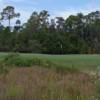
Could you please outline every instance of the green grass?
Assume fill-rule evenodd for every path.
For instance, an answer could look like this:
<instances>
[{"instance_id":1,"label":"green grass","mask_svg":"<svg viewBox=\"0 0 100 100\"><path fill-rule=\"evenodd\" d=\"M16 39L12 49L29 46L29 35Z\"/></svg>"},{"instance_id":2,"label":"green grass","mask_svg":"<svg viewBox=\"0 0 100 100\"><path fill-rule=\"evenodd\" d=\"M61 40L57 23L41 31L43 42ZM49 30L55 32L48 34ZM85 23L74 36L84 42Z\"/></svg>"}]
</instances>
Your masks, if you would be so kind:
<instances>
[{"instance_id":1,"label":"green grass","mask_svg":"<svg viewBox=\"0 0 100 100\"><path fill-rule=\"evenodd\" d=\"M38 54L29 54L21 53L20 55L22 59L31 59L32 57L36 57L41 58L41 59L50 61L62 66L67 67L74 67L81 70L96 70L98 66L99 68L100 64L100 55L95 55L97 54L93 55L79 55L81 54L77 55L52 55ZM9 53L0 53L0 60L1 60Z\"/></svg>"},{"instance_id":2,"label":"green grass","mask_svg":"<svg viewBox=\"0 0 100 100\"><path fill-rule=\"evenodd\" d=\"M98 66L99 68L100 64L100 55L51 55L37 54L21 54L22 57L26 57L29 58L33 56L44 59L48 60L63 66L68 67L73 67L77 68L81 70L96 70Z\"/></svg>"}]
</instances>

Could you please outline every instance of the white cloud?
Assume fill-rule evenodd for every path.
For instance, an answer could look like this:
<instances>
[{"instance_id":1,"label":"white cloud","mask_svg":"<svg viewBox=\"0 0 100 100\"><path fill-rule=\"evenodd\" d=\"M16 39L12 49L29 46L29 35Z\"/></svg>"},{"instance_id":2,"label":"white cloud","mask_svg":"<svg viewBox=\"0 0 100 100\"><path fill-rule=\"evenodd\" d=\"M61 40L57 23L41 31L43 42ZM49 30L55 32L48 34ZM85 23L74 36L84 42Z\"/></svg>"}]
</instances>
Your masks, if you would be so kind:
<instances>
[{"instance_id":1,"label":"white cloud","mask_svg":"<svg viewBox=\"0 0 100 100\"><path fill-rule=\"evenodd\" d=\"M68 10L59 11L55 11L53 12L53 16L52 17L60 16L66 18L71 15L76 15L78 13L82 13L86 15L87 14L94 11L99 10L100 10L100 8L99 4L97 4L96 0L91 0L91 2L90 3L85 5L84 7L78 8L70 7L72 8L65 8Z\"/></svg>"},{"instance_id":2,"label":"white cloud","mask_svg":"<svg viewBox=\"0 0 100 100\"><path fill-rule=\"evenodd\" d=\"M51 18L53 18L57 16L60 16L66 18L70 15L76 15L76 14L81 12L85 14L89 14L88 13L93 11L100 10L99 4L96 2L98 0L89 0L92 1L88 4L86 4L86 5L79 8L73 7L66 8L65 10L55 10L54 12L54 9L51 13ZM36 10L34 7L34 3L36 5L41 1L46 2L44 1L48 2L52 2L54 0L29 0L29 2L28 3L33 5L33 8L28 9L26 5L26 8L22 7L19 7L18 9L17 5L15 5L16 11L16 12L20 12L21 13L21 17L19 18L22 20L22 24L23 22L27 22L27 18L28 20L30 16L34 10ZM24 2L25 3L26 1L26 4L28 0L0 0L0 10L8 4L10 4L6 2L9 1L11 4L11 2L16 3L14 4L20 3L20 4ZM12 23L16 22L14 20L13 19ZM37 11L39 9L38 7Z\"/></svg>"}]
</instances>

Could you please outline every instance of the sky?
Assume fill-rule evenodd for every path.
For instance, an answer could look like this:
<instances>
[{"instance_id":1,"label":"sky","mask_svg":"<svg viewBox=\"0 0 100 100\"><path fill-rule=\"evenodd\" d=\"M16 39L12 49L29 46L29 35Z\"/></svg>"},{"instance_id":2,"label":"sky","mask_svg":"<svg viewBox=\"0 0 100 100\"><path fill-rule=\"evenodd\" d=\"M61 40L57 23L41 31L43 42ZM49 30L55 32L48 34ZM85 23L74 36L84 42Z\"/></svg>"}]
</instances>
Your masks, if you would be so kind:
<instances>
[{"instance_id":1,"label":"sky","mask_svg":"<svg viewBox=\"0 0 100 100\"><path fill-rule=\"evenodd\" d=\"M72 14L74 15L81 12L85 14L86 14L92 11L100 10L100 0L0 0L0 11L1 13L2 9L9 5L12 6L16 7L15 8L15 11L20 13L21 15L20 19L22 20L22 23L26 22L29 18L33 11L36 11L47 10L51 16L51 18L53 18L59 16L66 18L67 17Z\"/></svg>"}]
</instances>

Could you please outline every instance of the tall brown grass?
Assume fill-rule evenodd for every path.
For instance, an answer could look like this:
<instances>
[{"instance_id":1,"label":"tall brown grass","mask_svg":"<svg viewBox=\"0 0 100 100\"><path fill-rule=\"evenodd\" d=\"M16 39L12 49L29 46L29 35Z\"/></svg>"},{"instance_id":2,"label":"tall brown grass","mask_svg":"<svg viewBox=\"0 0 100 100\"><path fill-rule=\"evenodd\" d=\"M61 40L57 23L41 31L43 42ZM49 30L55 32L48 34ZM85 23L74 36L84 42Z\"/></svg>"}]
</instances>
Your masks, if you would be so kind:
<instances>
[{"instance_id":1,"label":"tall brown grass","mask_svg":"<svg viewBox=\"0 0 100 100\"><path fill-rule=\"evenodd\" d=\"M91 78L89 75L82 73L77 73L79 72L73 73L68 72L63 74L61 73L59 73L52 69L44 68L35 66L33 67L29 67L15 68L11 69L7 75L3 76L1 74L0 79L0 100L93 100L91 99L94 94L94 86L92 82L91 83Z\"/></svg>"}]
</instances>

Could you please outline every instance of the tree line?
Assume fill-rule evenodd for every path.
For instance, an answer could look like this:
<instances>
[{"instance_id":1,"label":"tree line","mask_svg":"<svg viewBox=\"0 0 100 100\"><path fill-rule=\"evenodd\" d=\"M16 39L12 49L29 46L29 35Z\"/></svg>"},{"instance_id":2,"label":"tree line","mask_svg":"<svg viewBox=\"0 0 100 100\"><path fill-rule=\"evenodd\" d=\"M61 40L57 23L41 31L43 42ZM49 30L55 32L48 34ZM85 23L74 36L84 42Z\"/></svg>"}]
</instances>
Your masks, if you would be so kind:
<instances>
[{"instance_id":1,"label":"tree line","mask_svg":"<svg viewBox=\"0 0 100 100\"><path fill-rule=\"evenodd\" d=\"M0 14L1 15L0 22L0 51L4 51L25 52L39 53L50 54L87 54L100 53L100 11L98 11L92 12L86 15L82 14L84 13L79 13L76 15L71 15L67 18L66 19L62 17L56 17L53 19L51 19L50 14L45 10L39 11L41 12L34 11L28 20L27 23L21 24L21 20L17 19L13 29L11 29L11 19L15 18L16 17L20 18L20 13L16 13L15 10L15 8L11 6L6 6L8 7L4 8ZM2 21L8 21L8 26L3 25Z\"/></svg>"}]
</instances>

